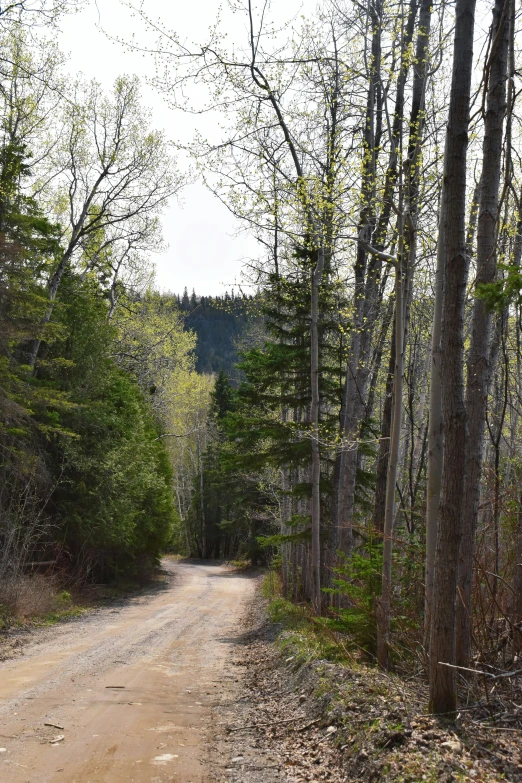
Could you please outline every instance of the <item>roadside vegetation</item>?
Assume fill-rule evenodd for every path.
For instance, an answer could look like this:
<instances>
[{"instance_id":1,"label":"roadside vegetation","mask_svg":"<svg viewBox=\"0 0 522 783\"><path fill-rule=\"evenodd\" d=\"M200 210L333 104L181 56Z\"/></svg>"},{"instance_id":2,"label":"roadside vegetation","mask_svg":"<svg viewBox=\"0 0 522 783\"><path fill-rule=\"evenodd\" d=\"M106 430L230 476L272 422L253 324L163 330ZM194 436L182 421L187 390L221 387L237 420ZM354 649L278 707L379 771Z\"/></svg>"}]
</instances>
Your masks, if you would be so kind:
<instances>
[{"instance_id":1,"label":"roadside vegetation","mask_svg":"<svg viewBox=\"0 0 522 783\"><path fill-rule=\"evenodd\" d=\"M464 708L455 716L430 716L427 711L428 685L421 669L414 677L403 672L386 673L379 669L361 648L357 649L351 632L332 632L327 621L314 615L308 604L297 605L282 598L280 580L276 572L267 572L261 591L268 604L269 625L254 632L243 654L249 666L248 689L254 714L258 715L256 703L259 699L267 716L251 721L267 725L264 736L255 738L260 747L267 746L290 759L288 771L309 766L311 774L320 756L321 772L327 780L392 781L396 783L418 783L422 781L481 781L522 780L522 757L516 732L502 730L500 722L481 700L485 686L469 684ZM509 698L510 688L499 693L490 687L492 701ZM276 632L275 645L266 639L273 636ZM285 719L293 717L294 721L287 725Z\"/></svg>"},{"instance_id":2,"label":"roadside vegetation","mask_svg":"<svg viewBox=\"0 0 522 783\"><path fill-rule=\"evenodd\" d=\"M174 412L165 404L165 394L194 376L193 337L184 332L180 313L153 292L150 253L161 240L159 217L166 200L182 185L164 135L152 129L136 77L119 77L108 95L96 83L66 79L62 57L52 40L55 19L69 4L26 8L18 3L0 12L0 134L0 616L4 625L15 619L40 617L47 622L78 611L68 597L85 584L143 579L156 565L162 552L171 542L180 522L172 491L172 467L162 434Z\"/></svg>"}]
</instances>

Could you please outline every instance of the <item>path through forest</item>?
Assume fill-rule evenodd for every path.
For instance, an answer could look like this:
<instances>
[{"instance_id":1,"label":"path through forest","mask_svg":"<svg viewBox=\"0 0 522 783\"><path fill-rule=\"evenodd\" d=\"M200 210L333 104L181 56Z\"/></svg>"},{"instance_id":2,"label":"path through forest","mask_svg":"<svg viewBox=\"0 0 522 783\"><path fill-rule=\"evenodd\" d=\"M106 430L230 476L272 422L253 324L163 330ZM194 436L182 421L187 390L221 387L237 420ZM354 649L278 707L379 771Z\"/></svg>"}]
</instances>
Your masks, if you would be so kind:
<instances>
[{"instance_id":1,"label":"path through forest","mask_svg":"<svg viewBox=\"0 0 522 783\"><path fill-rule=\"evenodd\" d=\"M181 783L203 783L209 770L202 763L205 747L205 729L212 708L229 679L225 674L225 664L241 635L240 621L255 589L255 580L223 566L165 561L164 565L170 576L163 588L123 603L119 608L104 608L80 620L39 633L21 657L0 664L0 783L109 783L162 783L175 780Z\"/></svg>"}]
</instances>

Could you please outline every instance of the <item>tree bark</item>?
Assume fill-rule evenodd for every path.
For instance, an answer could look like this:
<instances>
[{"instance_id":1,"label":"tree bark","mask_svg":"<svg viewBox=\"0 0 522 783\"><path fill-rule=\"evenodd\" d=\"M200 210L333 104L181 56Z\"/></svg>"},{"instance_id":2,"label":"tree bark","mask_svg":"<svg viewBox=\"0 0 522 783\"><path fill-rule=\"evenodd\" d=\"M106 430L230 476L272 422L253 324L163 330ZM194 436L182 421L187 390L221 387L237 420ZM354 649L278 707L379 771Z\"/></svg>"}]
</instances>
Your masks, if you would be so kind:
<instances>
[{"instance_id":1,"label":"tree bark","mask_svg":"<svg viewBox=\"0 0 522 783\"><path fill-rule=\"evenodd\" d=\"M402 201L403 188L399 184L399 199L402 212L398 218L399 251L396 268L395 291L395 360L393 390L393 405L386 487L382 580L382 593L377 605L377 659L382 668L389 668L393 535L395 520L395 499L400 451L400 439L402 424L402 399L404 368L404 349L407 321L415 262L416 248L415 226L418 207L419 162L423 133L423 115L427 70L427 53L431 16L431 2L423 0L419 20L419 32L417 40L409 139L408 144L408 156L404 166L406 177L403 208ZM405 35L405 42L408 47L412 41L417 5L411 1ZM395 154L393 164L396 168L402 131L398 125L392 142ZM398 94L396 111L403 111L403 96ZM403 64L401 71L405 80L407 70ZM403 94L404 83L398 91Z\"/></svg>"},{"instance_id":2,"label":"tree bark","mask_svg":"<svg viewBox=\"0 0 522 783\"><path fill-rule=\"evenodd\" d=\"M368 194L376 191L375 175L376 137L368 135L365 141L365 169L363 178L361 219L359 226L359 236L365 241L358 246L358 257L356 265L356 315L352 329L352 347L347 365L344 399L341 415L341 430L345 444L341 451L336 498L336 522L341 528L340 538L342 551L349 555L352 547L352 530L355 505L356 476L358 460L357 440L359 436L361 423L366 407L369 373L369 349L382 295L379 288L383 260L374 254L366 265L366 246L371 237L371 224L374 220L368 208ZM372 245L379 251L384 248L391 215L398 170L400 140L403 128L405 88L411 60L405 55L412 43L418 6L417 0L410 0L407 17L401 42L401 55L390 141L391 146L381 202L383 206L373 233ZM375 88L370 80L367 114L367 128L373 128L373 105L370 100ZM378 66L380 70L381 28L374 23L374 41L379 54ZM373 80L380 73L374 69Z\"/></svg>"},{"instance_id":3,"label":"tree bark","mask_svg":"<svg viewBox=\"0 0 522 783\"><path fill-rule=\"evenodd\" d=\"M515 650L519 653L522 649L522 492L519 499L518 522L516 540L515 565L513 579L513 592L512 615L513 622L519 626L515 632Z\"/></svg>"},{"instance_id":4,"label":"tree bark","mask_svg":"<svg viewBox=\"0 0 522 783\"><path fill-rule=\"evenodd\" d=\"M426 536L425 587L425 610L424 625L425 647L428 648L433 607L434 572L443 459L442 395L441 380L441 334L444 270L444 229L442 216L444 211L444 188L440 208L439 231L437 246L437 261L435 278L434 307L432 329L431 364L429 411L427 477Z\"/></svg>"},{"instance_id":5,"label":"tree bark","mask_svg":"<svg viewBox=\"0 0 522 783\"><path fill-rule=\"evenodd\" d=\"M395 294L395 359L393 391L392 424L391 428L386 490L382 578L382 592L377 608L377 657L380 667L387 669L389 665L391 594L393 536L395 513L395 492L397 480L402 414L402 397L404 366L404 315L402 258L404 245L403 239L396 267ZM405 237L402 216L398 225L399 236Z\"/></svg>"},{"instance_id":6,"label":"tree bark","mask_svg":"<svg viewBox=\"0 0 522 783\"><path fill-rule=\"evenodd\" d=\"M312 455L312 558L313 603L316 611L319 615L321 611L321 495L320 482L321 476L319 430L320 400L319 387L319 287L323 272L325 257L324 248L320 247L317 253L317 263L312 274L311 309L311 409L310 413L311 423Z\"/></svg>"},{"instance_id":7,"label":"tree bark","mask_svg":"<svg viewBox=\"0 0 522 783\"><path fill-rule=\"evenodd\" d=\"M474 542L480 495L485 422L490 373L489 354L492 315L483 298L475 298L473 312L471 335L467 366L466 409L468 432L466 452L462 532L459 560L456 661L458 666L468 666L471 642L471 607ZM477 227L476 286L493 282L496 276L496 244L498 227L499 193L502 159L503 126L506 109L506 82L509 36L508 5L511 0L495 0L491 33L492 47L489 60L489 76L483 145L483 159Z\"/></svg>"},{"instance_id":8,"label":"tree bark","mask_svg":"<svg viewBox=\"0 0 522 783\"><path fill-rule=\"evenodd\" d=\"M466 430L466 413L464 400L463 362L464 310L468 269L465 228L467 157L471 80L472 76L475 0L456 0L456 16L452 80L444 162L443 205L444 293L441 332L441 389L444 448L434 579L430 653L430 712L449 713L455 711L457 700L455 670L441 663L455 664L457 571L461 529L462 500L464 485Z\"/></svg>"},{"instance_id":9,"label":"tree bark","mask_svg":"<svg viewBox=\"0 0 522 783\"><path fill-rule=\"evenodd\" d=\"M350 555L353 543L352 525L353 521L357 449L349 441L355 441L359 435L360 419L363 411L367 378L362 377L365 361L361 355L363 330L368 327L365 321L365 278L367 255L362 241L357 245L357 255L354 268L355 278L353 324L350 335L349 351L340 416L340 434L343 442L337 453L334 473L335 481L332 520L334 528L335 549L339 549L346 555ZM359 236L366 242L370 241L374 216L374 205L376 181L376 157L380 134L376 129L375 105L380 99L381 81L380 77L381 59L381 25L382 1L378 0L377 4L368 6L368 16L371 23L372 32L363 146L361 197L361 208L358 228Z\"/></svg>"},{"instance_id":10,"label":"tree bark","mask_svg":"<svg viewBox=\"0 0 522 783\"><path fill-rule=\"evenodd\" d=\"M384 533L384 523L386 507L386 492L390 446L390 439L392 422L393 392L394 372L396 364L396 319L395 317L393 327L388 370L385 388L385 397L381 429L381 436L377 461L376 481L374 501L374 509L373 524L376 531L380 533Z\"/></svg>"},{"instance_id":11,"label":"tree bark","mask_svg":"<svg viewBox=\"0 0 522 783\"><path fill-rule=\"evenodd\" d=\"M388 334L390 325L394 316L394 299L390 296L387 307L383 315L382 323L380 332L377 338L377 343L374 349L371 362L371 378L365 412L365 418L370 419L373 415L375 401L375 397L384 348ZM393 364L390 371L393 377ZM391 341L393 345L394 338L392 334Z\"/></svg>"}]
</instances>

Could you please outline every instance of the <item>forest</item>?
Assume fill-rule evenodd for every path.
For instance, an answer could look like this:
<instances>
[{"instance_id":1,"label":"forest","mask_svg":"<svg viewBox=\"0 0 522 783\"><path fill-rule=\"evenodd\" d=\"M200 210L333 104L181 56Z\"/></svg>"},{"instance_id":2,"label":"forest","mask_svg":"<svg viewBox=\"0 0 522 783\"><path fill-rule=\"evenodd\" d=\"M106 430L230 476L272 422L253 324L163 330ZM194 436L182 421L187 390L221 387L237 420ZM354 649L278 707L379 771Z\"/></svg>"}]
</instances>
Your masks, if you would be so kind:
<instances>
[{"instance_id":1,"label":"forest","mask_svg":"<svg viewBox=\"0 0 522 783\"><path fill-rule=\"evenodd\" d=\"M242 293L236 297L233 288L230 295L226 291L223 297L218 296L214 297L197 296L194 288L190 297L186 288L182 296L176 295L177 306L184 318L184 329L193 332L196 337L195 353L196 357L196 371L200 374L218 374L221 370L235 383L242 377L237 367L239 360L239 352L254 344L262 342L264 329L262 316L259 310L258 297Z\"/></svg>"},{"instance_id":2,"label":"forest","mask_svg":"<svg viewBox=\"0 0 522 783\"><path fill-rule=\"evenodd\" d=\"M32 563L48 562L77 579L101 581L151 569L165 550L204 559L246 558L275 570L285 600L307 605L318 621L384 670L423 672L429 682L429 711L454 714L466 672L479 670L508 684L520 667L522 648L522 175L520 11L514 0L385 3L380 0L328 0L284 26L271 19L269 3L231 2L248 32L248 44L226 40L218 21L193 48L137 2L123 2L138 26L136 38L119 40L122 51L147 51L157 67L150 83L173 111L219 114L219 138L177 144L153 128L135 76L121 76L107 95L97 83L65 78L63 56L52 40L53 24L76 3L15 2L1 10L0 291L1 344L0 367L0 605L15 605ZM153 251L162 243L161 216L169 201L192 177L198 176L258 242L259 254L244 270L245 290L220 296L159 293L154 284ZM188 156L196 165L190 176L179 162Z\"/></svg>"}]
</instances>

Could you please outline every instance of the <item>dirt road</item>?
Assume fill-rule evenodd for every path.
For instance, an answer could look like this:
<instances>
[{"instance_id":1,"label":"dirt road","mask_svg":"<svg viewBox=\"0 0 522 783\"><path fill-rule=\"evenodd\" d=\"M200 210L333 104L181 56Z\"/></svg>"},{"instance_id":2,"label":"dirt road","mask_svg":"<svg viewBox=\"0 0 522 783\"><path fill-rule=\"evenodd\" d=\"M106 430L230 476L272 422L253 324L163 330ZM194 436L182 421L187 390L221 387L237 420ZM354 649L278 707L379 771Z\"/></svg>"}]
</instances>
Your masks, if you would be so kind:
<instances>
[{"instance_id":1,"label":"dirt road","mask_svg":"<svg viewBox=\"0 0 522 783\"><path fill-rule=\"evenodd\" d=\"M165 783L204 783L209 770L202 763L205 741L203 728L208 720L211 707L231 677L225 674L225 663L241 633L240 620L254 591L254 581L221 566L165 562L165 568L174 576L163 590L133 599L118 609L105 608L83 619L51 629L24 650L24 656L0 664L0 783Z\"/></svg>"}]
</instances>

